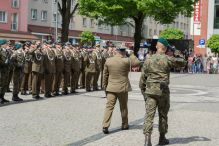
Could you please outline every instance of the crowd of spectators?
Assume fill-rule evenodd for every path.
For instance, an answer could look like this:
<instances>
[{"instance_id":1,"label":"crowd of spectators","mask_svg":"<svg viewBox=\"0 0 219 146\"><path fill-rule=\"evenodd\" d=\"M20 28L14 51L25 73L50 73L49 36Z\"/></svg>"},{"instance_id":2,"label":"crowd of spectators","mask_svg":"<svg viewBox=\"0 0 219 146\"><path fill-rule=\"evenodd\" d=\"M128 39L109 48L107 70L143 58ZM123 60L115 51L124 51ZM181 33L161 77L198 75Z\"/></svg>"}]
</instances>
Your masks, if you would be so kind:
<instances>
[{"instance_id":1,"label":"crowd of spectators","mask_svg":"<svg viewBox=\"0 0 219 146\"><path fill-rule=\"evenodd\" d=\"M180 52L182 57L183 56L187 61L187 66L185 67L177 68L173 69L174 72L185 73L189 73L189 74L193 73L202 74L219 74L219 54L217 53L212 53L208 52L208 54L204 54L204 56L200 53L201 54L197 54L193 51L188 52L187 50ZM153 51L149 50L148 53L144 53L144 51L140 48L137 54L140 61L144 62L143 61L154 54L155 54L155 51ZM174 57L173 52L170 51L172 50L167 50L169 51L165 54L171 57ZM140 71L140 69L136 69L136 71ZM133 56L133 52L129 52L132 54Z\"/></svg>"}]
</instances>

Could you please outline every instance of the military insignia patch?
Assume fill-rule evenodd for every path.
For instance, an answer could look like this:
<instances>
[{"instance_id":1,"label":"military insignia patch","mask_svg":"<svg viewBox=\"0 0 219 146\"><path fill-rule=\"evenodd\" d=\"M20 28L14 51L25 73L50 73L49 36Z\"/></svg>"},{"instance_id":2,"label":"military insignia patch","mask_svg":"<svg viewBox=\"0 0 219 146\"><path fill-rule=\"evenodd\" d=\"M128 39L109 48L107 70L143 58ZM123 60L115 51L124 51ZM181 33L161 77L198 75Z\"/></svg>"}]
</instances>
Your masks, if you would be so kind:
<instances>
[{"instance_id":1,"label":"military insignia patch","mask_svg":"<svg viewBox=\"0 0 219 146\"><path fill-rule=\"evenodd\" d=\"M95 56L95 54L92 55Z\"/></svg>"}]
</instances>

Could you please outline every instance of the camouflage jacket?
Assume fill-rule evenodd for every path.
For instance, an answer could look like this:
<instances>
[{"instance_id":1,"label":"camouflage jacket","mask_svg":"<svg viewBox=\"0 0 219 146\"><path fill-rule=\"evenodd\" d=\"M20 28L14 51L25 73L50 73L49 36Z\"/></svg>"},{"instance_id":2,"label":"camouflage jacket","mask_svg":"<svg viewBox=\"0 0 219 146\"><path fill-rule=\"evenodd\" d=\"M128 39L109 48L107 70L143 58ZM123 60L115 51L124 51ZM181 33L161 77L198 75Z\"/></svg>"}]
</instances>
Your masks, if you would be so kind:
<instances>
[{"instance_id":1,"label":"camouflage jacket","mask_svg":"<svg viewBox=\"0 0 219 146\"><path fill-rule=\"evenodd\" d=\"M143 95L143 93L154 95L159 95L161 96L165 94L160 90L160 83L165 83L169 84L169 80L170 72L172 68L178 68L186 66L186 61L180 54L178 50L174 52L175 57L170 57L164 54L166 53L159 51L158 51L152 56L146 59L146 60L143 65L140 79L139 86ZM168 88L168 92L169 94L169 90Z\"/></svg>"}]
</instances>

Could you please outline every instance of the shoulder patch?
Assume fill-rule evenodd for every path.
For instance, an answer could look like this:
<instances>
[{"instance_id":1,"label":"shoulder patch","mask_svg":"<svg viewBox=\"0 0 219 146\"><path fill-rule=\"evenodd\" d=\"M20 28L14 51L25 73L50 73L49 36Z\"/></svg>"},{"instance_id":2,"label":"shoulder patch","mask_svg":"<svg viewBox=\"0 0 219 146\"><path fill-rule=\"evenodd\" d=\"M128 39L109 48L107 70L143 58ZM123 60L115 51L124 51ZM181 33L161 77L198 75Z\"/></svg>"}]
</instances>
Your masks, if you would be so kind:
<instances>
[{"instance_id":1,"label":"shoulder patch","mask_svg":"<svg viewBox=\"0 0 219 146\"><path fill-rule=\"evenodd\" d=\"M95 56L95 54L92 55Z\"/></svg>"}]
</instances>

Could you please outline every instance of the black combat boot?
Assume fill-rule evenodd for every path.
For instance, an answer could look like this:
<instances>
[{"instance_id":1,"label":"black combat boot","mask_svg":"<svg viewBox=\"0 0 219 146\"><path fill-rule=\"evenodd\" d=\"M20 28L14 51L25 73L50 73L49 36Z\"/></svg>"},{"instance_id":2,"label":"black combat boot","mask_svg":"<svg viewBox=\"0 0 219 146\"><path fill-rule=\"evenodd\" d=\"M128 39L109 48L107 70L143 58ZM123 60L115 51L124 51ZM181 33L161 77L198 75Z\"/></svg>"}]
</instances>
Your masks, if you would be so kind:
<instances>
[{"instance_id":1,"label":"black combat boot","mask_svg":"<svg viewBox=\"0 0 219 146\"><path fill-rule=\"evenodd\" d=\"M4 97L4 95L0 95L0 97L4 103L5 102L8 103L9 101L10 100L6 100Z\"/></svg>"},{"instance_id":2,"label":"black combat boot","mask_svg":"<svg viewBox=\"0 0 219 146\"><path fill-rule=\"evenodd\" d=\"M23 101L23 99L19 98L18 95L13 95L12 100L15 101Z\"/></svg>"},{"instance_id":3,"label":"black combat boot","mask_svg":"<svg viewBox=\"0 0 219 146\"><path fill-rule=\"evenodd\" d=\"M145 145L143 146L152 146L151 139L151 135L149 134L145 134Z\"/></svg>"},{"instance_id":4,"label":"black combat boot","mask_svg":"<svg viewBox=\"0 0 219 146\"><path fill-rule=\"evenodd\" d=\"M108 128L109 127L103 127L103 132L104 134L108 134L109 133Z\"/></svg>"},{"instance_id":5,"label":"black combat boot","mask_svg":"<svg viewBox=\"0 0 219 146\"><path fill-rule=\"evenodd\" d=\"M169 144L169 140L165 138L165 134L161 133L160 132L159 144L157 145L165 145Z\"/></svg>"}]
</instances>

